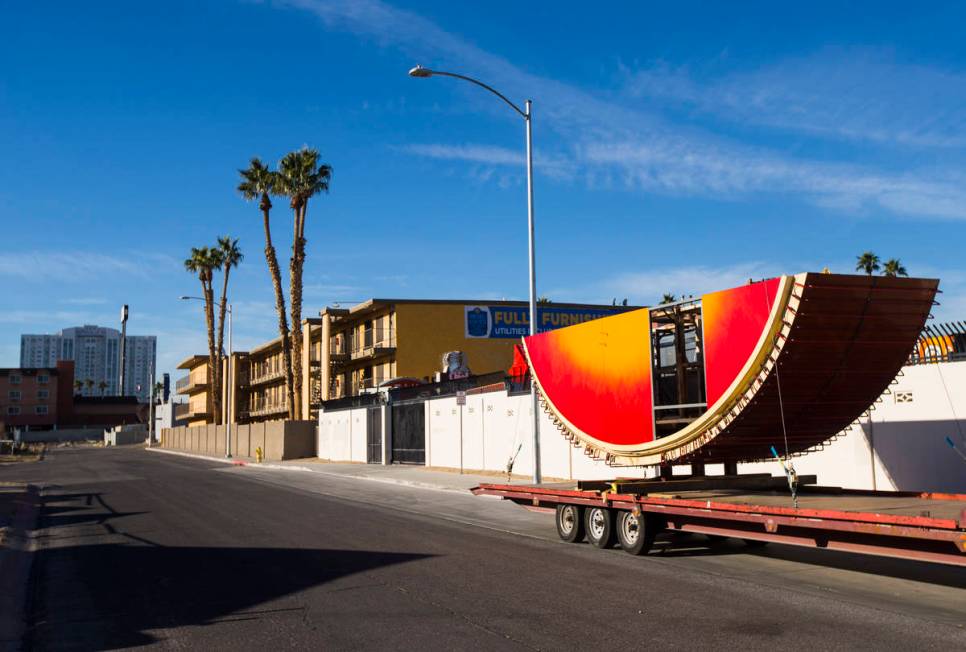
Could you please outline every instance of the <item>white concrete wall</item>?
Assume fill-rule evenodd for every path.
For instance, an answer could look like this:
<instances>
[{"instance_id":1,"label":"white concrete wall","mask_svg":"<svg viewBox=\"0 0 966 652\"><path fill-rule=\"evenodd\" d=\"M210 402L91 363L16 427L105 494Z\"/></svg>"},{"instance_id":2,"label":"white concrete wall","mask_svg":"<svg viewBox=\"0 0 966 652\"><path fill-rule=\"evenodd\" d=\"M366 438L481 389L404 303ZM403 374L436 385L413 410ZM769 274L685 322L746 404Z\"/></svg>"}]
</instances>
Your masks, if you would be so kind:
<instances>
[{"instance_id":1,"label":"white concrete wall","mask_svg":"<svg viewBox=\"0 0 966 652\"><path fill-rule=\"evenodd\" d=\"M318 456L323 459L335 461L343 461L366 462L366 454L368 413L366 408L354 408L342 410L323 412L319 416L318 441Z\"/></svg>"},{"instance_id":2,"label":"white concrete wall","mask_svg":"<svg viewBox=\"0 0 966 652\"><path fill-rule=\"evenodd\" d=\"M801 475L817 475L820 484L863 489L966 492L966 463L949 448L944 439L948 435L966 452L966 361L908 367L873 411L871 425L868 419L819 451L794 459L794 466ZM514 474L532 475L532 411L529 394L509 396L503 391L468 395L465 406L457 406L455 396L426 401L426 465L474 471L505 471L509 458L515 454ZM570 479L598 479L654 476L650 469L627 467L613 468L584 454L584 449L573 447L557 430L547 415L541 411L541 456L543 477ZM366 408L324 413L320 416L319 455L325 459L366 462ZM783 474L778 462L739 465L739 472ZM723 473L722 465L709 465L706 470L710 475ZM911 402L896 400L902 394L911 393ZM678 474L687 472L687 466L676 469Z\"/></svg>"},{"instance_id":3,"label":"white concrete wall","mask_svg":"<svg viewBox=\"0 0 966 652\"><path fill-rule=\"evenodd\" d=\"M798 474L816 474L820 484L859 489L867 489L966 493L966 462L948 446L945 437L950 437L962 451L966 451L966 361L904 367L902 374L871 413L871 421L863 416L859 424L821 450L792 460ZM740 472L782 472L777 463L739 465Z\"/></svg>"}]
</instances>

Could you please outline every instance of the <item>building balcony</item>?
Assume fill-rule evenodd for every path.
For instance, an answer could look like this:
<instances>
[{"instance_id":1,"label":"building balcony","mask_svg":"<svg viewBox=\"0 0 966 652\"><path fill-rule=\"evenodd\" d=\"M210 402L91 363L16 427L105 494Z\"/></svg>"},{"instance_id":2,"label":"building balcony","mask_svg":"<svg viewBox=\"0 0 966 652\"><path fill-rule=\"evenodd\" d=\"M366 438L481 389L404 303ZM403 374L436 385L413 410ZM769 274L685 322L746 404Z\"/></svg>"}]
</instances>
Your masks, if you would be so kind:
<instances>
[{"instance_id":1,"label":"building balcony","mask_svg":"<svg viewBox=\"0 0 966 652\"><path fill-rule=\"evenodd\" d=\"M189 376L184 376L176 382L176 393L189 395L208 389L208 384L206 379L200 379Z\"/></svg>"},{"instance_id":2,"label":"building balcony","mask_svg":"<svg viewBox=\"0 0 966 652\"><path fill-rule=\"evenodd\" d=\"M282 414L287 414L288 410L287 404L284 402L279 403L269 404L258 404L246 412L249 418Z\"/></svg>"},{"instance_id":3,"label":"building balcony","mask_svg":"<svg viewBox=\"0 0 966 652\"><path fill-rule=\"evenodd\" d=\"M360 334L354 333L349 346L351 360L358 360L391 353L395 351L396 345L395 333L393 329L385 328L370 328L365 330Z\"/></svg>"},{"instance_id":4,"label":"building balcony","mask_svg":"<svg viewBox=\"0 0 966 652\"><path fill-rule=\"evenodd\" d=\"M260 373L256 371L252 373L251 377L248 383L249 386L254 386L285 379L285 371L281 369Z\"/></svg>"},{"instance_id":5,"label":"building balcony","mask_svg":"<svg viewBox=\"0 0 966 652\"><path fill-rule=\"evenodd\" d=\"M204 408L189 408L187 412L182 415L179 415L179 418L182 418L188 421L203 419L207 420L210 416L210 411Z\"/></svg>"},{"instance_id":6,"label":"building balcony","mask_svg":"<svg viewBox=\"0 0 966 652\"><path fill-rule=\"evenodd\" d=\"M351 384L351 395L356 395L370 391L371 391L379 387L379 385L389 379L385 377L377 376L372 378L365 378L360 382L354 380Z\"/></svg>"}]
</instances>

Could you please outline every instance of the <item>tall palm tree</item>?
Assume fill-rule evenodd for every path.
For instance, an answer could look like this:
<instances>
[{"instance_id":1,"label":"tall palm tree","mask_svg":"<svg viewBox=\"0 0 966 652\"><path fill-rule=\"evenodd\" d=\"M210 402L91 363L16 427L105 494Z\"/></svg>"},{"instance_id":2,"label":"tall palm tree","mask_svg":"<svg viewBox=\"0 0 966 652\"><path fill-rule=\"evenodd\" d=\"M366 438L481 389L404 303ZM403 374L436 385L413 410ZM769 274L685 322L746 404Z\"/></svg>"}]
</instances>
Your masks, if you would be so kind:
<instances>
[{"instance_id":1,"label":"tall palm tree","mask_svg":"<svg viewBox=\"0 0 966 652\"><path fill-rule=\"evenodd\" d=\"M883 270L884 276L892 277L896 277L900 276L907 277L908 275L906 268L901 263L900 259L890 259L884 263Z\"/></svg>"},{"instance_id":2,"label":"tall palm tree","mask_svg":"<svg viewBox=\"0 0 966 652\"><path fill-rule=\"evenodd\" d=\"M78 379L74 381L74 384L75 394L80 394L84 386L84 381Z\"/></svg>"},{"instance_id":3,"label":"tall palm tree","mask_svg":"<svg viewBox=\"0 0 966 652\"><path fill-rule=\"evenodd\" d=\"M88 393L94 387L95 383L93 379L87 378L84 382L86 389L87 387Z\"/></svg>"},{"instance_id":4,"label":"tall palm tree","mask_svg":"<svg viewBox=\"0 0 966 652\"><path fill-rule=\"evenodd\" d=\"M305 256L305 228L307 208L310 199L321 192L328 192L332 170L330 166L319 162L319 151L304 146L301 150L287 153L280 162L276 192L288 197L293 214L293 244L290 262L290 295L292 370L296 418L301 418L302 408L301 392L302 388L302 326L301 322L303 275Z\"/></svg>"},{"instance_id":5,"label":"tall palm tree","mask_svg":"<svg viewBox=\"0 0 966 652\"><path fill-rule=\"evenodd\" d=\"M205 306L205 317L209 350L208 379L209 399L215 424L220 416L220 398L216 366L217 358L215 344L215 328L213 308L213 271L221 265L220 252L208 247L192 247L189 258L184 261L186 271L196 274L202 286L202 294Z\"/></svg>"},{"instance_id":6,"label":"tall palm tree","mask_svg":"<svg viewBox=\"0 0 966 652\"><path fill-rule=\"evenodd\" d=\"M662 299L660 303L662 304L668 304L673 303L678 300L673 293L664 293Z\"/></svg>"},{"instance_id":7,"label":"tall palm tree","mask_svg":"<svg viewBox=\"0 0 966 652\"><path fill-rule=\"evenodd\" d=\"M227 291L231 269L236 268L244 257L238 246L238 239L233 239L229 236L218 237L217 246L220 255L221 269L223 273L223 283L221 299L219 306L218 325L216 351L218 352L219 362L217 366L218 387L222 388L223 384L221 359L225 354L223 345L226 308L227 304Z\"/></svg>"},{"instance_id":8,"label":"tall palm tree","mask_svg":"<svg viewBox=\"0 0 966 652\"><path fill-rule=\"evenodd\" d=\"M108 388L108 383L103 380L98 383L98 388L99 388L101 392L101 396L104 396L107 388Z\"/></svg>"},{"instance_id":9,"label":"tall palm tree","mask_svg":"<svg viewBox=\"0 0 966 652\"><path fill-rule=\"evenodd\" d=\"M871 276L874 272L880 270L880 260L877 255L870 251L867 251L857 257L856 271L864 271L866 274Z\"/></svg>"},{"instance_id":10,"label":"tall palm tree","mask_svg":"<svg viewBox=\"0 0 966 652\"><path fill-rule=\"evenodd\" d=\"M262 163L258 157L251 159L249 169L239 170L242 180L237 189L246 200L259 199L259 207L263 215L263 224L266 244L264 252L273 285L275 297L275 306L278 319L278 328L282 344L283 363L285 371L289 418L294 418L294 394L293 371L291 361L291 341L287 319L284 294L281 282L281 274L275 249L273 245L270 226L271 194L275 194L278 175Z\"/></svg>"}]
</instances>

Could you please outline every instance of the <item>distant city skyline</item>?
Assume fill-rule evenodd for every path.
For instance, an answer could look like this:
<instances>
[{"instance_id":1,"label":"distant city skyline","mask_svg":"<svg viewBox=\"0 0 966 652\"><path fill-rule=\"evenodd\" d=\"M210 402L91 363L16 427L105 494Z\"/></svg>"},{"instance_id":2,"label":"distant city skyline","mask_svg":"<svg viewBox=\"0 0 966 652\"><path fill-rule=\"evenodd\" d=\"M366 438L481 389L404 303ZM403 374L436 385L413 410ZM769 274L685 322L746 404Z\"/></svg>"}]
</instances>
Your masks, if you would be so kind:
<instances>
[{"instance_id":1,"label":"distant city skyline","mask_svg":"<svg viewBox=\"0 0 966 652\"><path fill-rule=\"evenodd\" d=\"M956 243L966 240L966 62L961 34L966 4L816 3L794 8L777 3L629 3L592 7L575 3L397 3L378 0L274 0L269 2L143 3L9 3L0 55L7 64L0 78L0 223L4 228L0 252L0 365L17 365L20 332L54 332L68 324L114 324L120 304L130 304L129 331L157 334L159 376L189 355L208 351L201 303L177 300L200 292L198 281L182 267L191 247L211 245L219 235L236 236L246 257L231 279L235 350L245 350L278 334L259 208L237 194L238 172L254 155L275 166L284 153L308 144L333 168L330 192L313 200L308 219L303 315L314 316L323 306L380 297L526 299L528 293L524 129L519 116L486 92L453 79L412 79L406 74L415 64L472 75L492 85L516 102L533 99L537 293L558 302L656 304L664 293L697 295L757 278L807 271L855 272L856 256L869 249L885 260L898 257L911 275L942 279L937 321L966 319L966 264ZM286 289L292 227L288 202L279 197L270 216Z\"/></svg>"},{"instance_id":2,"label":"distant city skyline","mask_svg":"<svg viewBox=\"0 0 966 652\"><path fill-rule=\"evenodd\" d=\"M75 362L74 372L75 380L85 384L79 390L83 396L117 396L120 377L120 350L121 332L116 329L92 325L64 328L54 334L21 334L20 367L54 368L59 360L71 360ZM125 336L125 375L122 395L137 396L141 402L149 401L152 381L151 374L156 365L157 338L152 335L129 335Z\"/></svg>"}]
</instances>

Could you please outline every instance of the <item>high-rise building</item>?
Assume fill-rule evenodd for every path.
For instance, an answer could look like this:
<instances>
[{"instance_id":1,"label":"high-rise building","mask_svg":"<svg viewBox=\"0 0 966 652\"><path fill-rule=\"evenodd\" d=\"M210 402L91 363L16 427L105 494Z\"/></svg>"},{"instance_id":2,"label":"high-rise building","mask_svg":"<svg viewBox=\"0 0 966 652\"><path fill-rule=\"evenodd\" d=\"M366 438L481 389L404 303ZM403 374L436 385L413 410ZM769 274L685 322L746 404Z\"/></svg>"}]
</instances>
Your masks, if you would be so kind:
<instances>
[{"instance_id":1,"label":"high-rise building","mask_svg":"<svg viewBox=\"0 0 966 652\"><path fill-rule=\"evenodd\" d=\"M20 367L54 367L59 360L73 360L75 364L75 379L81 383L80 393L85 396L135 395L142 402L148 401L152 382L151 374L156 362L156 336L126 336L125 388L118 392L120 332L116 329L87 325L81 327L67 328L54 335L40 335L26 334L21 336Z\"/></svg>"}]
</instances>

